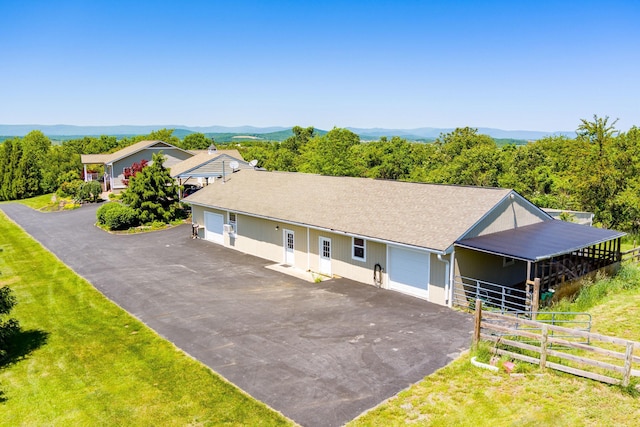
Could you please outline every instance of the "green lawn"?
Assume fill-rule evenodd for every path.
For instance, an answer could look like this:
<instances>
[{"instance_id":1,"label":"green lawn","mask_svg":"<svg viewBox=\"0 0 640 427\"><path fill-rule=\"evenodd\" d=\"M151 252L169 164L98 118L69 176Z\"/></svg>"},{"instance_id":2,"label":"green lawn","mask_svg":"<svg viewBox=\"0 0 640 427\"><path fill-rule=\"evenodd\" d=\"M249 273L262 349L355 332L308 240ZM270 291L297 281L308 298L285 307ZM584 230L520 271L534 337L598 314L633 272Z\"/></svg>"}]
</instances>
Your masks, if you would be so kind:
<instances>
[{"instance_id":1,"label":"green lawn","mask_svg":"<svg viewBox=\"0 0 640 427\"><path fill-rule=\"evenodd\" d=\"M510 376L503 372L495 373L474 367L469 363L470 355L466 354L448 366L440 370L350 423L349 426L398 426L408 424L442 426L500 426L507 425L530 426L550 425L557 426L637 426L640 419L640 398L633 396L617 387L548 370L543 371L529 365L528 374L521 376ZM619 277L594 284L580 301L573 305L564 305L564 309L588 306L593 318L593 331L639 341L640 334L640 267L627 267Z\"/></svg>"},{"instance_id":2,"label":"green lawn","mask_svg":"<svg viewBox=\"0 0 640 427\"><path fill-rule=\"evenodd\" d=\"M23 204L36 210L50 211L74 209L80 206L76 204L69 198L61 198L52 193L25 199L0 202L1 203L6 203L15 202ZM63 206L61 207L61 202Z\"/></svg>"},{"instance_id":3,"label":"green lawn","mask_svg":"<svg viewBox=\"0 0 640 427\"><path fill-rule=\"evenodd\" d=\"M181 426L190 425L293 425L291 421L246 394L179 350L111 302L0 213L0 286L10 285L19 300L11 315L21 322L23 330L12 350L18 354L13 359L0 365L0 426L31 425Z\"/></svg>"}]
</instances>

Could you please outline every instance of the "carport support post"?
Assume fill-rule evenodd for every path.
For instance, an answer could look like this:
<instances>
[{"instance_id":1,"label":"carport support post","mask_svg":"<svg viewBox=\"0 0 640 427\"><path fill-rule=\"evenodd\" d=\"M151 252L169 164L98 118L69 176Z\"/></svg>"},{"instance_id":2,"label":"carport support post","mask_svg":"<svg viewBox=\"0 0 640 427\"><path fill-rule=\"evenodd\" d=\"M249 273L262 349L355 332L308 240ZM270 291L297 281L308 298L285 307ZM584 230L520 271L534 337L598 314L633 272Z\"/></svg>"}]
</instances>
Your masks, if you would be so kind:
<instances>
[{"instance_id":1,"label":"carport support post","mask_svg":"<svg viewBox=\"0 0 640 427\"><path fill-rule=\"evenodd\" d=\"M481 325L482 315L482 299L475 299L475 321L474 326L473 345L474 349L477 346L480 340Z\"/></svg>"},{"instance_id":2,"label":"carport support post","mask_svg":"<svg viewBox=\"0 0 640 427\"><path fill-rule=\"evenodd\" d=\"M534 281L534 285L532 298L531 315L532 320L535 320L539 308L540 288L541 282L540 278L535 278Z\"/></svg>"}]
</instances>

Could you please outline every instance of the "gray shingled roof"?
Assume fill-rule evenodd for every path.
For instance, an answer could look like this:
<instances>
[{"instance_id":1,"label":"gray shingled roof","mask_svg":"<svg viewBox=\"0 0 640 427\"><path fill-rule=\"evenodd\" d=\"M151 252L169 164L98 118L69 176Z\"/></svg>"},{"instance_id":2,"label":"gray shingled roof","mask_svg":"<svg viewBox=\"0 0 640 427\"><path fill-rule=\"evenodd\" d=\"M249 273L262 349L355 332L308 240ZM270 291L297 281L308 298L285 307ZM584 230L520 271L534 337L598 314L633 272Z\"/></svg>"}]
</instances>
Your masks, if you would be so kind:
<instances>
[{"instance_id":1,"label":"gray shingled roof","mask_svg":"<svg viewBox=\"0 0 640 427\"><path fill-rule=\"evenodd\" d=\"M186 198L185 202L322 228L441 251L445 251L461 236L510 193L509 189L486 188L416 183L359 178L322 176L309 174L244 170L230 176L225 183L219 181Z\"/></svg>"},{"instance_id":2,"label":"gray shingled roof","mask_svg":"<svg viewBox=\"0 0 640 427\"><path fill-rule=\"evenodd\" d=\"M190 158L171 166L170 171L172 177L177 177L182 174L186 173L214 161L222 158L229 161L231 157L246 165L249 163L244 162L242 157L238 151L239 150L233 150L218 150L210 154L207 150L197 154Z\"/></svg>"}]
</instances>

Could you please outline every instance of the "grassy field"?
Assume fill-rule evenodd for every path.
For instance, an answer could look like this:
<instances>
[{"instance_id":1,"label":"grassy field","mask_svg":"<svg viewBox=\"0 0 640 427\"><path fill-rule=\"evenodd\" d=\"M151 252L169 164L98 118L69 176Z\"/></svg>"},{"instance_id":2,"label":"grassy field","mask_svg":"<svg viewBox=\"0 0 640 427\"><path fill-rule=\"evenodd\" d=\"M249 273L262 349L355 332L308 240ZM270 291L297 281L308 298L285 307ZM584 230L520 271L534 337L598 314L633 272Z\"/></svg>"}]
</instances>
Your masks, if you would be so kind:
<instances>
[{"instance_id":1,"label":"grassy field","mask_svg":"<svg viewBox=\"0 0 640 427\"><path fill-rule=\"evenodd\" d=\"M640 417L640 397L621 388L548 370L543 371L529 365L527 375L511 376L502 372L496 373L474 367L469 363L470 355L466 354L451 364L350 423L349 426L393 426L408 425L459 426L497 426L508 425L531 426L551 425L556 426L636 426ZM593 317L593 331L638 341L640 337L640 273L639 267L626 267L619 277L596 282L572 304L564 304L561 309L587 310Z\"/></svg>"},{"instance_id":2,"label":"grassy field","mask_svg":"<svg viewBox=\"0 0 640 427\"><path fill-rule=\"evenodd\" d=\"M0 213L0 286L10 285L19 300L11 315L20 321L23 330L12 346L14 357L0 364L0 426L31 425L124 425L129 426L288 425L292 422L244 393L198 362L189 357L108 300Z\"/></svg>"}]
</instances>

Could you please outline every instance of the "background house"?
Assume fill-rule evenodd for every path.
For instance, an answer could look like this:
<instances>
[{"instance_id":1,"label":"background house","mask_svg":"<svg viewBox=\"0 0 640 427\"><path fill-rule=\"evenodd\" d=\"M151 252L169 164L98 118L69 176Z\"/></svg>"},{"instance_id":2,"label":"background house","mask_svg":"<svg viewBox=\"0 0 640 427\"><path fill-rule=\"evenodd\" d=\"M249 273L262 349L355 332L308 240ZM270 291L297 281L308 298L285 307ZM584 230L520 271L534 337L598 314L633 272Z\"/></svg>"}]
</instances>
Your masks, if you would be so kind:
<instances>
[{"instance_id":1,"label":"background house","mask_svg":"<svg viewBox=\"0 0 640 427\"><path fill-rule=\"evenodd\" d=\"M124 169L131 167L133 163L137 163L143 160L147 160L150 164L153 154L160 152L165 156L165 167L169 168L185 160L194 156L194 153L174 146L163 141L156 140L152 141L142 141L129 146L110 154L85 154L81 155L81 161L83 165L85 181L96 180L101 180L103 183L103 191L120 191L127 187L123 182L124 176ZM102 165L104 168L104 173L101 177L86 172L91 165Z\"/></svg>"}]
</instances>

